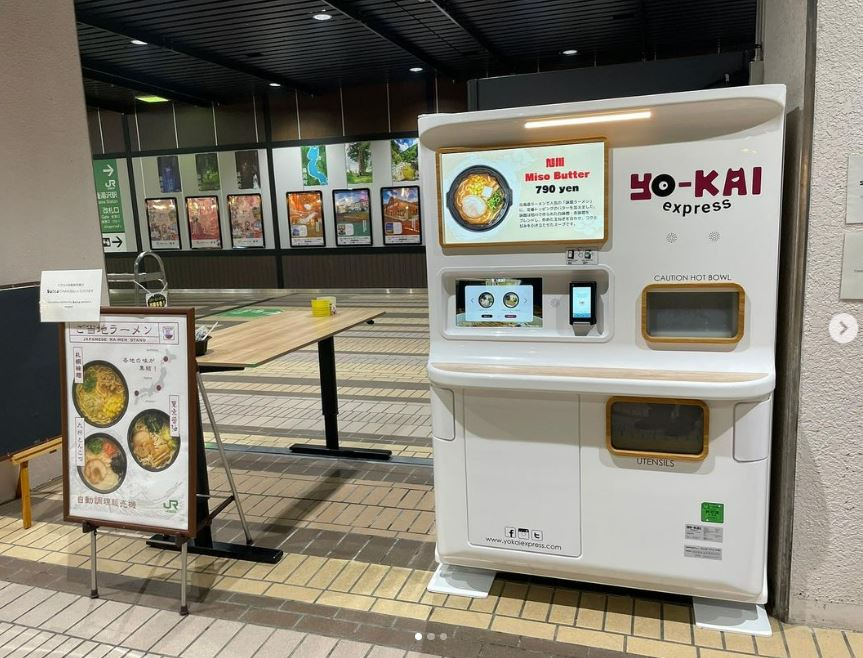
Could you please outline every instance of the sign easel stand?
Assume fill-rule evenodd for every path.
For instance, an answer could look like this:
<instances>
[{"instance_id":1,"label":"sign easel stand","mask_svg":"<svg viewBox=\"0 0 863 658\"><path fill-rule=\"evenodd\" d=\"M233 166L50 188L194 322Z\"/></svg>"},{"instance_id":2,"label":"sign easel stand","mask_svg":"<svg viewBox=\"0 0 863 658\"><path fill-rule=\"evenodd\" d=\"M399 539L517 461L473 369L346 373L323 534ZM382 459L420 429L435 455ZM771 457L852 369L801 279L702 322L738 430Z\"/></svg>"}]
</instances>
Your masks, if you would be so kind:
<instances>
[{"instance_id":1,"label":"sign easel stand","mask_svg":"<svg viewBox=\"0 0 863 658\"><path fill-rule=\"evenodd\" d=\"M187 599L188 561L188 539L184 537L177 537L176 542L180 551L180 600L179 615L184 616L189 614ZM91 544L90 565L90 599L99 598L98 583L97 540L98 526L85 522L82 528L83 532L90 533ZM114 536L123 537L129 536L119 533L103 533Z\"/></svg>"},{"instance_id":2,"label":"sign easel stand","mask_svg":"<svg viewBox=\"0 0 863 658\"><path fill-rule=\"evenodd\" d=\"M60 448L62 443L62 437L56 437L42 444L25 449L11 455L10 459L12 463L19 466L19 473L18 486L20 491L22 510L22 521L24 529L29 529L32 525L32 513L29 471L29 461L36 457L54 452Z\"/></svg>"},{"instance_id":3,"label":"sign easel stand","mask_svg":"<svg viewBox=\"0 0 863 658\"><path fill-rule=\"evenodd\" d=\"M188 551L195 554L273 564L279 562L283 555L283 550L253 546L253 541L222 441L214 413L206 391L202 377L202 372L216 372L230 370L230 368L210 368L204 367L198 369L196 376L197 386L207 414L230 489L230 495L222 501L210 512L209 506L210 492L202 425L200 418L197 427L196 447L197 483L197 508L198 530L194 538L189 541ZM213 541L211 525L216 516L226 509L231 503L235 503L245 537L245 545ZM178 550L177 538L169 535L158 534L151 537L148 542L148 546L169 550Z\"/></svg>"}]
</instances>

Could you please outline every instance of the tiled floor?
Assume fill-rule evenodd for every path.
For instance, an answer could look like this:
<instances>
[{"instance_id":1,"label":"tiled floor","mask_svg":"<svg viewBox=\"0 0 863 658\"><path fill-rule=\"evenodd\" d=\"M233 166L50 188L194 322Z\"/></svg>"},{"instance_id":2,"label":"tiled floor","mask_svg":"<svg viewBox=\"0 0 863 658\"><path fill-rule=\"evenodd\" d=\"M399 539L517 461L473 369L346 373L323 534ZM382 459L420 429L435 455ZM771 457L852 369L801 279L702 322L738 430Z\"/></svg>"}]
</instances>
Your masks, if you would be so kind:
<instances>
[{"instance_id":1,"label":"tiled floor","mask_svg":"<svg viewBox=\"0 0 863 658\"><path fill-rule=\"evenodd\" d=\"M80 655L142 655L145 650L164 655L225 656L357 656L380 657L427 654L470 658L613 657L629 654L674 658L769 656L780 658L863 658L863 634L786 625L773 621L774 636L759 638L701 630L693 626L689 599L500 573L487 600L429 594L424 588L434 568L434 520L424 356L391 341L412 341L392 334L413 332L425 350L425 296L356 295L339 295L339 305L382 305L392 310L373 327L361 327L336 341L344 444L390 446L401 458L401 463L344 462L299 457L277 452L293 442L320 440L315 350L305 350L248 373L210 376L209 387L221 422L226 423L229 457L257 545L282 548L285 556L277 566L192 556L190 560L190 603L193 615L182 622L177 614L178 554L149 548L141 537L102 536L99 541L100 602L79 598L89 591L89 540L79 527L62 523L61 487L56 482L35 493L34 527L23 531L16 503L0 506L0 578L11 584L0 583L0 655L40 655L35 643ZM215 522L215 536L224 541L241 541L242 533L236 512L231 507ZM226 477L210 452L211 484L215 495L226 496ZM263 306L306 305L309 296L295 293Z\"/></svg>"},{"instance_id":2,"label":"tiled floor","mask_svg":"<svg viewBox=\"0 0 863 658\"><path fill-rule=\"evenodd\" d=\"M0 655L18 658L34 656L81 658L117 657L134 658L166 657L201 658L216 656L223 658L241 658L248 655L257 658L312 658L320 656L347 658L420 658L423 654L375 646L371 644L271 627L193 615L184 618L171 611L80 596L47 589L0 581Z\"/></svg>"},{"instance_id":3,"label":"tiled floor","mask_svg":"<svg viewBox=\"0 0 863 658\"><path fill-rule=\"evenodd\" d=\"M775 634L767 639L699 630L692 625L689 599L506 574L499 575L488 600L430 594L424 589L435 563L431 468L422 465L332 461L271 454L232 452L229 456L257 544L281 548L286 556L275 566L193 556L190 560L190 605L195 615L356 641L366 645L458 657L618 656L622 653L675 658L713 658L754 655L794 658L863 658L863 634L774 624ZM36 492L34 528L22 530L16 503L0 506L0 579L80 595L89 591L89 540L78 527L62 523L61 490L56 484ZM104 536L99 539L100 590L109 603L142 605L176 614L178 583L178 554L147 547L142 538ZM214 529L217 539L241 541L241 528L231 507ZM213 492L225 496L226 480L211 456ZM0 621L7 620L0 606Z\"/></svg>"}]
</instances>

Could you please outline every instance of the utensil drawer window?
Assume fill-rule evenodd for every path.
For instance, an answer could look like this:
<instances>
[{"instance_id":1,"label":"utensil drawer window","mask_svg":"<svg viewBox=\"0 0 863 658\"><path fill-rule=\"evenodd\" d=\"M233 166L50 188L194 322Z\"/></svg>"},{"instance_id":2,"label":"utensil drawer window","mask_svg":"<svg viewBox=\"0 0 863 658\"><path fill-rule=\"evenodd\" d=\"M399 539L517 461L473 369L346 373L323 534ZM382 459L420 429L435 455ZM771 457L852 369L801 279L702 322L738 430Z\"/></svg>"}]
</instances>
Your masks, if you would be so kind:
<instances>
[{"instance_id":1,"label":"utensil drawer window","mask_svg":"<svg viewBox=\"0 0 863 658\"><path fill-rule=\"evenodd\" d=\"M708 409L706 403L696 400L641 399L637 398L611 398L607 404L607 447L614 454L645 456L667 456L685 459L704 459L708 449Z\"/></svg>"}]
</instances>

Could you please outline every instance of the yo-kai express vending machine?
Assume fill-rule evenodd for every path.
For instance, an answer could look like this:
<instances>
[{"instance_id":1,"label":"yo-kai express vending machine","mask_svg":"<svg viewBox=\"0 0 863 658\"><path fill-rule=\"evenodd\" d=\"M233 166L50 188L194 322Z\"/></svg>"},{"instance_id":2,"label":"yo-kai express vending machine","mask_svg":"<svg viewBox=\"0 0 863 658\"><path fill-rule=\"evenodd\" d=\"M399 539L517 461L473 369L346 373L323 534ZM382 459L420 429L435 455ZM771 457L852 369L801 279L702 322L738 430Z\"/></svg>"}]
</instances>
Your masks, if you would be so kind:
<instances>
[{"instance_id":1,"label":"yo-kai express vending machine","mask_svg":"<svg viewBox=\"0 0 863 658\"><path fill-rule=\"evenodd\" d=\"M419 122L425 221L429 223L427 251L431 341L428 371L431 382L438 568L429 589L484 597L497 570L690 595L694 597L696 622L704 626L769 635L765 613L768 486L772 410L785 87L755 86L725 89L421 117Z\"/></svg>"}]
</instances>

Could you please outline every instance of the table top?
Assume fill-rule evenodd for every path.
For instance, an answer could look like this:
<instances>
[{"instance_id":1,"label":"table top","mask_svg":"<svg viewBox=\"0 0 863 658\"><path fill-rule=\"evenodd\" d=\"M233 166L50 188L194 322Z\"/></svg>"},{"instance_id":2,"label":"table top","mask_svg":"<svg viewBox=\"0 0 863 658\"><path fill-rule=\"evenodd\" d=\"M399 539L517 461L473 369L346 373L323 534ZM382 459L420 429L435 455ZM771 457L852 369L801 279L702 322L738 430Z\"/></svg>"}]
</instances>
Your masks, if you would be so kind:
<instances>
[{"instance_id":1,"label":"table top","mask_svg":"<svg viewBox=\"0 0 863 658\"><path fill-rule=\"evenodd\" d=\"M213 333L210 339L207 354L197 358L198 365L203 368L219 367L234 368L256 367L368 321L383 315L386 311L366 308L340 308L337 314L324 317L313 317L310 308L288 310L273 316L251 320Z\"/></svg>"}]
</instances>

